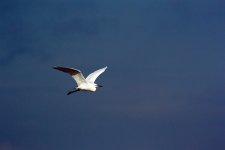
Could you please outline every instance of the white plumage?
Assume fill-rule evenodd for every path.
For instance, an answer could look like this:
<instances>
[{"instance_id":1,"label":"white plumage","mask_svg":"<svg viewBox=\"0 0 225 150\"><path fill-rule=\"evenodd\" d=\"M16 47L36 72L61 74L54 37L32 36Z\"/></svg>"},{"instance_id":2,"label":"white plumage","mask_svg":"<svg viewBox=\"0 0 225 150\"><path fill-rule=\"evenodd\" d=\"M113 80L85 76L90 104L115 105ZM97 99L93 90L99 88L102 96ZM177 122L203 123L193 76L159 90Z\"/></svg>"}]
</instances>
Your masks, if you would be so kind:
<instances>
[{"instance_id":1,"label":"white plumage","mask_svg":"<svg viewBox=\"0 0 225 150\"><path fill-rule=\"evenodd\" d=\"M73 68L64 67L56 66L54 67L53 68L64 72L70 74L75 81L76 81L77 85L78 86L74 88L74 90L68 92L67 95L68 95L74 92L81 91L89 91L93 92L96 91L96 87L102 87L102 86L95 83L94 83L98 76L104 72L107 68L108 67L105 67L101 69L97 70L89 75L88 75L86 79L84 77L81 71Z\"/></svg>"}]
</instances>

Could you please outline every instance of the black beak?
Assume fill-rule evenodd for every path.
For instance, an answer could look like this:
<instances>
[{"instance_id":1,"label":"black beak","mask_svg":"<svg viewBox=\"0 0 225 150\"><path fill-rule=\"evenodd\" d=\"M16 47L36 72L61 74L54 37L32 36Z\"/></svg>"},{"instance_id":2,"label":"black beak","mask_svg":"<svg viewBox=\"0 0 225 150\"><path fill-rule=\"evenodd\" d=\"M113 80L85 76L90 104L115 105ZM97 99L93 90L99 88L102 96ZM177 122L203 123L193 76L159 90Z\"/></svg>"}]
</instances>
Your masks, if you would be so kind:
<instances>
[{"instance_id":1,"label":"black beak","mask_svg":"<svg viewBox=\"0 0 225 150\"><path fill-rule=\"evenodd\" d=\"M99 87L104 87L101 85L96 85Z\"/></svg>"}]
</instances>

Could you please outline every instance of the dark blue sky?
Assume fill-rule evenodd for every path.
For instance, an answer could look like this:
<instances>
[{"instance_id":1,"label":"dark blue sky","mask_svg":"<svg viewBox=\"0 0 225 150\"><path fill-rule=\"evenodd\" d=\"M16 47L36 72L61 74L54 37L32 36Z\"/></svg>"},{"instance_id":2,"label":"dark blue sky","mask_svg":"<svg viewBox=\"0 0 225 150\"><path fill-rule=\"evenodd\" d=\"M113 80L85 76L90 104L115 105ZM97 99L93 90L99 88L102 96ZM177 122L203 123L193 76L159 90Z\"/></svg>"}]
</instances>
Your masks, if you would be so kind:
<instances>
[{"instance_id":1,"label":"dark blue sky","mask_svg":"<svg viewBox=\"0 0 225 150\"><path fill-rule=\"evenodd\" d=\"M96 0L19 0L0 1L0 65L1 69L0 76L0 150L111 150L224 150L225 146L225 43L225 2L221 0L157 0L130 0L116 0L112 1ZM98 78L97 83L105 86L94 93L86 93L82 92L67 96L66 92L74 86L73 80L67 75L52 69L56 65L72 67L82 70L85 76L97 69L108 65L106 72Z\"/></svg>"}]
</instances>

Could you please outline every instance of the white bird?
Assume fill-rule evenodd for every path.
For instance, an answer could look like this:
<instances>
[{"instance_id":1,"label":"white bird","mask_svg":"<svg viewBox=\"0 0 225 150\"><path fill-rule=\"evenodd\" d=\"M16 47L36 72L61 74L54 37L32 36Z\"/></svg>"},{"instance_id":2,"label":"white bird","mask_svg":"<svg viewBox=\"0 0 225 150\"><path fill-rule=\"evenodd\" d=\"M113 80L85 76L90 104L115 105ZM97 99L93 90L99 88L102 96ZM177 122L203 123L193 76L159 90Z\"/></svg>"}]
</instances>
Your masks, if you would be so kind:
<instances>
[{"instance_id":1,"label":"white bird","mask_svg":"<svg viewBox=\"0 0 225 150\"><path fill-rule=\"evenodd\" d=\"M102 87L102 86L95 83L94 83L98 76L104 72L107 68L108 67L105 67L101 69L97 70L94 72L88 75L86 79L84 77L81 71L73 68L64 67L56 66L54 67L53 68L69 74L70 74L75 81L76 81L77 85L78 86L73 89L73 90L68 92L67 95L68 95L75 92L80 91L89 91L94 92L96 91L96 87Z\"/></svg>"}]
</instances>

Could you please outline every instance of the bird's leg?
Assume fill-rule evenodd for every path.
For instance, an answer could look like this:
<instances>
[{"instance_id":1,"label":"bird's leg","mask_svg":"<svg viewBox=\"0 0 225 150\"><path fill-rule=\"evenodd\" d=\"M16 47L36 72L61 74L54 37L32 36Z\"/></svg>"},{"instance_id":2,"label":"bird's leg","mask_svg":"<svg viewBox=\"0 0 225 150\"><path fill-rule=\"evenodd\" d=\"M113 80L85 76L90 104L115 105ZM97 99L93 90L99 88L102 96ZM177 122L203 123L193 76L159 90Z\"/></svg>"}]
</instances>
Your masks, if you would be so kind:
<instances>
[{"instance_id":1,"label":"bird's leg","mask_svg":"<svg viewBox=\"0 0 225 150\"><path fill-rule=\"evenodd\" d=\"M70 91L66 94L69 95L75 92L80 91L80 89L77 89Z\"/></svg>"}]
</instances>

